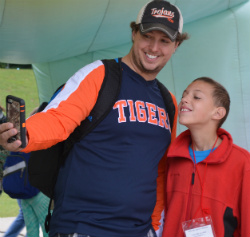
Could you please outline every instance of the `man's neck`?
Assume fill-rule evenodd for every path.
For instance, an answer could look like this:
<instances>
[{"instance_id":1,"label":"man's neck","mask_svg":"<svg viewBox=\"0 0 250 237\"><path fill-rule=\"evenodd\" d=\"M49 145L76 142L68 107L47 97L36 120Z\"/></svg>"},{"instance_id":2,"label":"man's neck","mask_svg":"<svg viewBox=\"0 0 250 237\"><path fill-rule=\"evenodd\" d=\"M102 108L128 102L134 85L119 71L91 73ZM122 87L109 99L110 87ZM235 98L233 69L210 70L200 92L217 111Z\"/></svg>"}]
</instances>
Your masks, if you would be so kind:
<instances>
[{"instance_id":1,"label":"man's neck","mask_svg":"<svg viewBox=\"0 0 250 237\"><path fill-rule=\"evenodd\" d=\"M120 60L124 63L129 67L130 67L130 69L134 71L141 76L147 81L151 81L155 79L156 77L156 75L151 73L146 73L146 72L144 73L137 69L137 68L133 62L132 57L131 59L130 54L129 54L125 56Z\"/></svg>"}]
</instances>

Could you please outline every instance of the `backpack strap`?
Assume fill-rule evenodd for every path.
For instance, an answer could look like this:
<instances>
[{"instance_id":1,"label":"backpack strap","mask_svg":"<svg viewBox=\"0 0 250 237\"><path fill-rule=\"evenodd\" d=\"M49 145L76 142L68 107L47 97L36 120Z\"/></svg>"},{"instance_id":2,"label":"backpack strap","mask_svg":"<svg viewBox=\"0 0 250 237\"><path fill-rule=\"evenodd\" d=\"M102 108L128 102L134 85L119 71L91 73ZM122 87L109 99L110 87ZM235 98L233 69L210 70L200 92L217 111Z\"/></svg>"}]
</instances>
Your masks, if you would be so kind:
<instances>
[{"instance_id":1,"label":"backpack strap","mask_svg":"<svg viewBox=\"0 0 250 237\"><path fill-rule=\"evenodd\" d=\"M174 118L175 114L175 105L174 105L172 97L169 91L160 81L156 79L158 85L158 89L159 87L161 93L167 110L169 116L171 131L173 127Z\"/></svg>"},{"instance_id":2,"label":"backpack strap","mask_svg":"<svg viewBox=\"0 0 250 237\"><path fill-rule=\"evenodd\" d=\"M119 57L118 62L114 59L106 59L102 61L105 67L105 77L98 95L98 97L95 105L87 118L81 122L80 126L78 126L65 142L63 156L65 157L71 149L75 142L79 141L91 131L105 118L112 108L119 94L121 86L122 76L121 59Z\"/></svg>"},{"instance_id":3,"label":"backpack strap","mask_svg":"<svg viewBox=\"0 0 250 237\"><path fill-rule=\"evenodd\" d=\"M105 118L112 108L119 94L121 86L122 77L121 58L117 59L103 60L102 61L105 67L105 76L95 105L87 118L81 122L81 123L62 144L63 144L63 154L60 160L60 164L58 165L58 169L64 162L69 152L75 143L79 141L91 131ZM48 234L50 228L51 212L51 206L53 201L54 191L51 197L50 202L48 208L48 213L45 220L45 229ZM61 90L61 87L57 89Z\"/></svg>"}]
</instances>

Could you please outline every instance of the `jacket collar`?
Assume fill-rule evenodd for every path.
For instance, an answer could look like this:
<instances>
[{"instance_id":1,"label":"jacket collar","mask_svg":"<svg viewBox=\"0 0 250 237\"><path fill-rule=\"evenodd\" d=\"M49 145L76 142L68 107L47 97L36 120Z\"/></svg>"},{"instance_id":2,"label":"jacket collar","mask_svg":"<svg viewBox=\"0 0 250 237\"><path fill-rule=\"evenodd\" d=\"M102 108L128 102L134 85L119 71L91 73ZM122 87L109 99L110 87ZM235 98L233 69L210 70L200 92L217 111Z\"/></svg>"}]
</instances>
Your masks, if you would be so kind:
<instances>
[{"instance_id":1,"label":"jacket collar","mask_svg":"<svg viewBox=\"0 0 250 237\"><path fill-rule=\"evenodd\" d=\"M222 139L222 143L202 162L206 162L210 164L217 163L221 163L225 161L229 155L231 151L233 143L233 141L231 135L225 130L221 128L217 131L218 136ZM174 140L169 149L168 154L168 158L172 158L176 157L181 158L186 158L192 160L192 158L190 157L188 148L191 143L191 135L189 130L187 130L182 133Z\"/></svg>"}]
</instances>

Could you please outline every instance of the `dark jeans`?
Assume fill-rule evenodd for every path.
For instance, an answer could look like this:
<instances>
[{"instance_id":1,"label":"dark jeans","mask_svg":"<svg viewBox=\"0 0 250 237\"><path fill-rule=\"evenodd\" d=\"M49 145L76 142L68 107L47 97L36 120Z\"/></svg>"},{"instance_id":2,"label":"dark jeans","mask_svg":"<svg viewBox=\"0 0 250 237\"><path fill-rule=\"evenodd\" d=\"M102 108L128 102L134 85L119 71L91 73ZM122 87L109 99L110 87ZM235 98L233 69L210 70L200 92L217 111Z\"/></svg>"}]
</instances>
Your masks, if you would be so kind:
<instances>
[{"instance_id":1,"label":"dark jeans","mask_svg":"<svg viewBox=\"0 0 250 237\"><path fill-rule=\"evenodd\" d=\"M17 199L18 204L20 209L19 208L19 213L18 215L13 222L9 227L5 234L4 233L4 237L14 237L18 236L21 231L25 226L24 218L23 215L21 207L21 200L19 199Z\"/></svg>"},{"instance_id":2,"label":"dark jeans","mask_svg":"<svg viewBox=\"0 0 250 237\"><path fill-rule=\"evenodd\" d=\"M58 234L53 237L93 237L95 236L84 235L75 233L73 234ZM157 236L154 230L152 229L150 229L146 236L143 237L157 237Z\"/></svg>"}]
</instances>

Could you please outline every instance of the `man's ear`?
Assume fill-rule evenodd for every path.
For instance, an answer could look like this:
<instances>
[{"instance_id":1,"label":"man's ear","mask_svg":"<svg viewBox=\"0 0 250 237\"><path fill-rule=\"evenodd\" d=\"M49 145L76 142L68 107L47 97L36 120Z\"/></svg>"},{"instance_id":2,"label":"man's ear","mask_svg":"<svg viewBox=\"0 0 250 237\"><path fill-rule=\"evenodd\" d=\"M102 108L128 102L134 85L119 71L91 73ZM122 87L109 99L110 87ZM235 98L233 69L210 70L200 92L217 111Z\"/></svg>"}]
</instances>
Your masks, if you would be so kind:
<instances>
[{"instance_id":1,"label":"man's ear","mask_svg":"<svg viewBox=\"0 0 250 237\"><path fill-rule=\"evenodd\" d=\"M132 42L134 42L134 38L136 33L135 31L132 31Z\"/></svg>"},{"instance_id":2,"label":"man's ear","mask_svg":"<svg viewBox=\"0 0 250 237\"><path fill-rule=\"evenodd\" d=\"M174 46L173 54L174 54L179 45L179 42L175 42L175 48Z\"/></svg>"},{"instance_id":3,"label":"man's ear","mask_svg":"<svg viewBox=\"0 0 250 237\"><path fill-rule=\"evenodd\" d=\"M216 120L221 120L226 114L226 109L223 107L217 107L214 113L212 118Z\"/></svg>"},{"instance_id":4,"label":"man's ear","mask_svg":"<svg viewBox=\"0 0 250 237\"><path fill-rule=\"evenodd\" d=\"M175 50L178 48L179 44L180 43L176 41L175 46Z\"/></svg>"}]
</instances>

